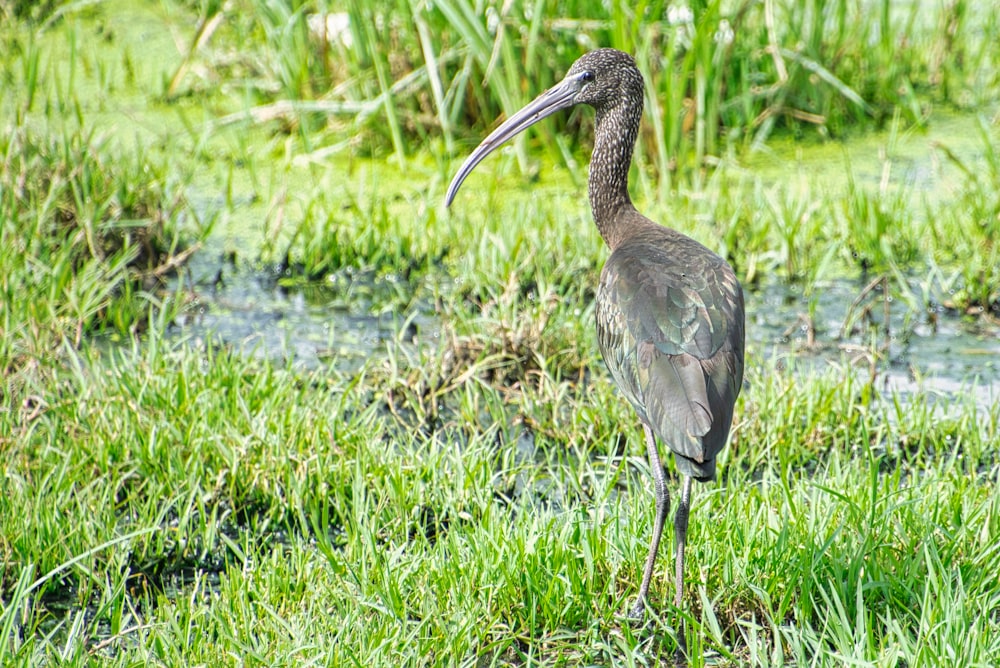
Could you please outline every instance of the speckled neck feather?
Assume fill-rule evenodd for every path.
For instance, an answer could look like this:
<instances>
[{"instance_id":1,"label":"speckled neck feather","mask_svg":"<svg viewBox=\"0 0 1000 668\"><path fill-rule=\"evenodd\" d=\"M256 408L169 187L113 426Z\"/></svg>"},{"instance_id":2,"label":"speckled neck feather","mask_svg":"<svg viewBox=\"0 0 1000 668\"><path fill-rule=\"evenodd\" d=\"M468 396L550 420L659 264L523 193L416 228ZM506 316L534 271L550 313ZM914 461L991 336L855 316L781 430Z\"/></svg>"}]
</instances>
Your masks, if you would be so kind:
<instances>
[{"instance_id":1,"label":"speckled neck feather","mask_svg":"<svg viewBox=\"0 0 1000 668\"><path fill-rule=\"evenodd\" d=\"M591 159L588 185L589 197L597 228L611 249L616 248L629 230L646 219L636 212L628 193L628 174L640 124L643 106L643 81L639 71L629 57L628 63L617 63L615 82L618 88L594 106L596 111L595 142Z\"/></svg>"}]
</instances>

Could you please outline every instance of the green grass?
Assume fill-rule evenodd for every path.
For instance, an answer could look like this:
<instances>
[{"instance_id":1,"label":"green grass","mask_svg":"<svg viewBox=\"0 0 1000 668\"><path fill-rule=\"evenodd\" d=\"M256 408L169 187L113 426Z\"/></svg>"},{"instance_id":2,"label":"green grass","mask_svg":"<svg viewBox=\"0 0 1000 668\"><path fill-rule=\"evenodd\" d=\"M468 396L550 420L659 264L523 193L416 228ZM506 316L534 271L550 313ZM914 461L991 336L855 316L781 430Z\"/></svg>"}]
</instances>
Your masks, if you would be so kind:
<instances>
[{"instance_id":1,"label":"green grass","mask_svg":"<svg viewBox=\"0 0 1000 668\"><path fill-rule=\"evenodd\" d=\"M155 164L143 152L116 152L93 130L78 128L56 137L40 135L27 128L20 128L0 139L0 264L5 268L0 277L0 298L5 306L0 322L4 334L0 348L0 367L10 379L50 365L64 342L78 349L87 335L104 334L128 336L146 328L150 306L171 310L157 291L164 277L190 253L181 239L181 218L186 210L181 187L163 165Z\"/></svg>"},{"instance_id":2,"label":"green grass","mask_svg":"<svg viewBox=\"0 0 1000 668\"><path fill-rule=\"evenodd\" d=\"M779 51L770 52L764 4L701 6L691 35L669 25L663 3L562 3L560 24L547 3L512 3L491 34L484 16L459 3L164 3L115 19L125 5L78 3L0 6L4 113L17 121L0 146L0 665L653 665L671 659L677 642L667 548L658 563L650 604L662 613L640 627L622 622L638 586L653 514L651 485L637 422L598 359L592 312L593 288L606 252L585 208L579 147L544 127L552 156L521 148L485 163L450 212L440 202L463 141L553 81L581 50L599 42L637 51L647 71L651 106L632 188L642 210L699 238L730 259L750 291L778 280L802 292L809 310L830 281L863 276L887 301L844 304L842 318L862 333L816 332L822 346L857 340L873 364L857 369L845 353L817 371L750 345L747 378L718 482L695 490L683 617L693 665L775 665L990 666L1000 662L997 460L1000 405L971 383L962 392L897 395L882 389L887 361L876 328L883 303L909 321L967 318L989 335L1000 304L996 235L1000 165L995 124L985 112L975 137L942 136L933 147L941 187L929 192L899 173L912 161L907 141L948 121L940 107L988 105L997 20L962 2L935 9L927 23L884 2L875 6L896 30L878 32L848 3L773 3ZM374 314L433 314L431 325L399 322L399 337L378 346L362 369L304 369L215 344L178 339L171 323L204 289L178 271L199 240L245 265L268 262L288 290L323 280L349 294L355 275L371 281ZM833 136L888 120L874 164L835 146L811 164L780 144L813 122L819 114ZM218 120L257 105L316 98L344 106L332 119L314 110L251 126ZM357 50L309 43L306 14L322 8L351 12ZM755 141L778 171L742 165ZM722 17L736 29L731 45L713 39ZM701 98L685 131L682 108ZM631 17L650 12L650 31Z\"/></svg>"},{"instance_id":3,"label":"green grass","mask_svg":"<svg viewBox=\"0 0 1000 668\"><path fill-rule=\"evenodd\" d=\"M92 654L112 664L153 661L170 664L307 661L380 665L392 662L604 663L671 655L674 639L668 628L633 629L619 620L635 590L652 513L650 488L634 419L604 375L590 382L556 381L541 373L499 387L481 381L456 384L441 394L433 411L410 401L401 414L399 394L412 383L380 367L354 378L296 374L219 350L169 346L152 337L140 348L83 360L36 416L15 409L3 435L12 462L2 506L5 564L5 662ZM998 605L994 444L1000 413L977 414L971 401L945 410L925 395L900 405L878 398L850 373L801 374L756 363L719 484L697 489L689 559L690 641L741 665L832 664L849 659L885 665L936 665L934 647L949 650L961 665L990 665L1000 656L994 608ZM655 607L669 611L666 559L652 597ZM76 604L55 619L46 596L69 591ZM414 360L433 370L431 347Z\"/></svg>"}]
</instances>

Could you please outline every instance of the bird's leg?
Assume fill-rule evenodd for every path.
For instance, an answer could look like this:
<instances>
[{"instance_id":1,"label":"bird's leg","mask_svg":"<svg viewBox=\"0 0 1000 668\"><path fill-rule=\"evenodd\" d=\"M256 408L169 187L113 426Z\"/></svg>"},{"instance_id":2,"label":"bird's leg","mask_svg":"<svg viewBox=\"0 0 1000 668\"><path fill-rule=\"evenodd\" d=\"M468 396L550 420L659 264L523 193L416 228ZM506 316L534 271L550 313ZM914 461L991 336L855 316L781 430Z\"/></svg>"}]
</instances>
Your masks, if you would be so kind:
<instances>
[{"instance_id":1,"label":"bird's leg","mask_svg":"<svg viewBox=\"0 0 1000 668\"><path fill-rule=\"evenodd\" d=\"M670 504L663 468L660 458L654 434L648 424L642 422L646 441L648 458L654 482L655 503L656 511L652 535L648 554L645 564L644 572L636 603L630 611L629 616L634 619L641 619L645 606L645 601L650 585L663 528Z\"/></svg>"},{"instance_id":2,"label":"bird's leg","mask_svg":"<svg viewBox=\"0 0 1000 668\"><path fill-rule=\"evenodd\" d=\"M686 642L680 609L682 604L683 594L683 577L685 557L685 549L690 507L690 499L692 484L692 476L684 475L679 503L675 517L675 606L678 610L677 638L678 642L678 658L686 654Z\"/></svg>"}]
</instances>

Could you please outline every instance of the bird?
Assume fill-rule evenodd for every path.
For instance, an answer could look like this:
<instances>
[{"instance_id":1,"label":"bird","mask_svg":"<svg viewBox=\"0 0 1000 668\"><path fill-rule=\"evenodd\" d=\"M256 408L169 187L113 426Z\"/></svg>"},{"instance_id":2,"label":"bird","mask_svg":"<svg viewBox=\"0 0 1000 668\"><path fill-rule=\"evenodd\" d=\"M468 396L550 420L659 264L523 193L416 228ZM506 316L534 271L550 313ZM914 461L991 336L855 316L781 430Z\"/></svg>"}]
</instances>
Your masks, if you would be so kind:
<instances>
[{"instance_id":1,"label":"bird","mask_svg":"<svg viewBox=\"0 0 1000 668\"><path fill-rule=\"evenodd\" d=\"M576 105L589 105L595 112L594 140L588 176L588 194L594 221L610 252L601 273L595 299L597 339L600 352L617 386L635 410L642 427L655 495L654 523L637 598L627 616L635 620L643 617L663 528L670 509L670 496L656 438L669 447L681 478L680 497L674 521L674 606L680 611L683 601L684 557L689 520L692 481L708 482L715 478L717 458L728 440L736 402L744 380L745 314L742 286L729 263L698 241L639 214L628 193L628 174L643 112L644 79L632 55L605 47L586 53L573 63L563 79L505 120L472 151L456 173L446 193L445 204L450 207L460 187L476 165L505 142L546 117ZM678 633L678 653L686 651L683 633Z\"/></svg>"}]
</instances>

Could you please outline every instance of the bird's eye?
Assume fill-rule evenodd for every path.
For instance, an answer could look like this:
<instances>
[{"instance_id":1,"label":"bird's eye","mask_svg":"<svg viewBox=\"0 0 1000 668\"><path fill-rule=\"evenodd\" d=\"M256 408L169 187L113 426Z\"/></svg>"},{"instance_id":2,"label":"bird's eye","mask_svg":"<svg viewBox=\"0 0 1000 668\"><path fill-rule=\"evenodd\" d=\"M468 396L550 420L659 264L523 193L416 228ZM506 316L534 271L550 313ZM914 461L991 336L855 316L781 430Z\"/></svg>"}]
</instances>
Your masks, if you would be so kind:
<instances>
[{"instance_id":1,"label":"bird's eye","mask_svg":"<svg viewBox=\"0 0 1000 668\"><path fill-rule=\"evenodd\" d=\"M589 71L585 71L581 73L580 78L582 82L587 83L594 81L594 76L593 72Z\"/></svg>"}]
</instances>

